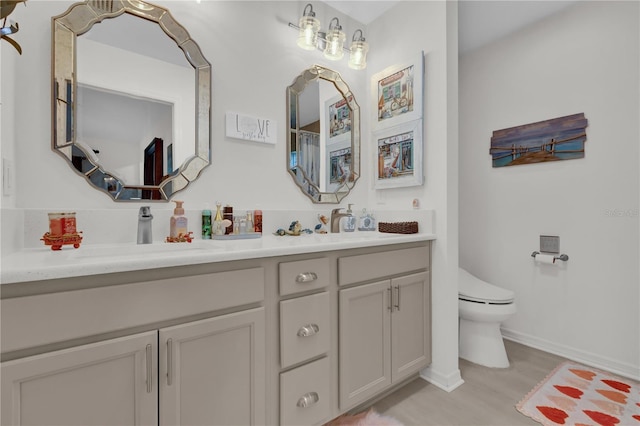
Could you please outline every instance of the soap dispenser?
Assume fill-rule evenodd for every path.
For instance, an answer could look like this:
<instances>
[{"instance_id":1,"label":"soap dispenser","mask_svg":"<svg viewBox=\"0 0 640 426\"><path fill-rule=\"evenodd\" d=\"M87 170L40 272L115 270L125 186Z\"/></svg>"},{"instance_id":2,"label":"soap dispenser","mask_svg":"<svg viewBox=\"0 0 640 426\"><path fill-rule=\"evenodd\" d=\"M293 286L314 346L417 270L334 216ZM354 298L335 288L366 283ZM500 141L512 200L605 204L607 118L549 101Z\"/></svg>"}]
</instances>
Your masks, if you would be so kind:
<instances>
[{"instance_id":1,"label":"soap dispenser","mask_svg":"<svg viewBox=\"0 0 640 426\"><path fill-rule=\"evenodd\" d=\"M183 201L174 201L176 205L173 216L171 216L170 221L170 237L177 238L182 235L182 236L186 236L188 232L188 220L184 213L183 205Z\"/></svg>"},{"instance_id":2,"label":"soap dispenser","mask_svg":"<svg viewBox=\"0 0 640 426\"><path fill-rule=\"evenodd\" d=\"M356 227L356 219L354 215L353 214L352 208L352 204L349 204L346 212L346 216L342 219L343 229L344 232L351 232L355 231Z\"/></svg>"}]
</instances>

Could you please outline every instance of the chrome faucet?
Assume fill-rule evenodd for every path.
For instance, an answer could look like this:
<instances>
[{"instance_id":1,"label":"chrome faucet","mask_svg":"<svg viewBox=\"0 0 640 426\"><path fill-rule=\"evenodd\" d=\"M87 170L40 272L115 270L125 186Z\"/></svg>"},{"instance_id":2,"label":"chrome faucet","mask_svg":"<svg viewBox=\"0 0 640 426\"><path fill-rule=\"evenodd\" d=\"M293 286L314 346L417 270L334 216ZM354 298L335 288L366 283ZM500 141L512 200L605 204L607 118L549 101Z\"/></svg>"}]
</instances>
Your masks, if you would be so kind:
<instances>
[{"instance_id":1,"label":"chrome faucet","mask_svg":"<svg viewBox=\"0 0 640 426\"><path fill-rule=\"evenodd\" d=\"M346 217L350 215L349 214L341 212L340 213L341 208L335 208L337 209L333 209L331 213L330 224L331 233L339 233L340 231L340 220L342 217Z\"/></svg>"},{"instance_id":2,"label":"chrome faucet","mask_svg":"<svg viewBox=\"0 0 640 426\"><path fill-rule=\"evenodd\" d=\"M137 244L151 244L153 240L152 237L152 222L153 216L151 213L149 206L140 207L138 218L139 218L138 225Z\"/></svg>"}]
</instances>

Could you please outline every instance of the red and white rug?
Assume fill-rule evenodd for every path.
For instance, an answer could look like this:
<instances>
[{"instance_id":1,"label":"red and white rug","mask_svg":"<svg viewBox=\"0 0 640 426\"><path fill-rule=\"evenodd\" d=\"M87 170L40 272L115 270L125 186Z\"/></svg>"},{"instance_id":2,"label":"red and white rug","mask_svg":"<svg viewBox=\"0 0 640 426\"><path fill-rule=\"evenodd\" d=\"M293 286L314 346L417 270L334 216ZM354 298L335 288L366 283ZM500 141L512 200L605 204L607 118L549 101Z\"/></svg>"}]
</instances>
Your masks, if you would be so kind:
<instances>
[{"instance_id":1,"label":"red and white rug","mask_svg":"<svg viewBox=\"0 0 640 426\"><path fill-rule=\"evenodd\" d=\"M325 426L403 426L400 422L393 418L379 414L372 409L355 415L343 415L324 425Z\"/></svg>"},{"instance_id":2,"label":"red and white rug","mask_svg":"<svg viewBox=\"0 0 640 426\"><path fill-rule=\"evenodd\" d=\"M590 425L613 426L640 426L640 383L629 379L619 377L597 369L572 362L563 362L530 392L516 407L521 413L546 426L565 425L585 426Z\"/></svg>"}]
</instances>

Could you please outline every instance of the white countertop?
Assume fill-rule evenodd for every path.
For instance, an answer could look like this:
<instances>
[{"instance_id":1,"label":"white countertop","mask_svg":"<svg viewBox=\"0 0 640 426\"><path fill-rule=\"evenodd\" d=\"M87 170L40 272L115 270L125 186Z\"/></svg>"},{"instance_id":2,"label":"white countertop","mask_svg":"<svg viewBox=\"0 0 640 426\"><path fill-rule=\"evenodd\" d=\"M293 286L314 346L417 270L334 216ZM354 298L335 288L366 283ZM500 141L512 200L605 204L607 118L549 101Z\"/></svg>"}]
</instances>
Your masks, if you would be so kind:
<instances>
[{"instance_id":1,"label":"white countertop","mask_svg":"<svg viewBox=\"0 0 640 426\"><path fill-rule=\"evenodd\" d=\"M77 249L66 245L59 251L54 251L48 246L25 249L2 258L0 284L6 284L85 276L170 267L308 253L434 240L436 235L429 233L401 234L357 231L353 233L321 234L305 234L298 236L277 236L270 234L263 235L259 238L238 240L195 240L191 243L173 243L155 242L149 245L125 244L83 244Z\"/></svg>"}]
</instances>

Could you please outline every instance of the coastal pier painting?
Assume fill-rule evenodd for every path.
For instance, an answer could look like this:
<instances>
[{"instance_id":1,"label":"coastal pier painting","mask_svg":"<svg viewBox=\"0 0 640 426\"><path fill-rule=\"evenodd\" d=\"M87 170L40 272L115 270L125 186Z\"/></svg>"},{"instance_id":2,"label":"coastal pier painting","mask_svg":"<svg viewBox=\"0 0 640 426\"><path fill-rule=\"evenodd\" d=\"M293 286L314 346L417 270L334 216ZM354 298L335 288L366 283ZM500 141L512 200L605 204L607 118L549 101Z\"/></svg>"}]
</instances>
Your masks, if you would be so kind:
<instances>
[{"instance_id":1,"label":"coastal pier painting","mask_svg":"<svg viewBox=\"0 0 640 426\"><path fill-rule=\"evenodd\" d=\"M572 115L519 126L495 131L493 132L490 151L493 167L498 167L582 158L584 157L584 145L586 141L586 129L588 122L583 113Z\"/></svg>"}]
</instances>

